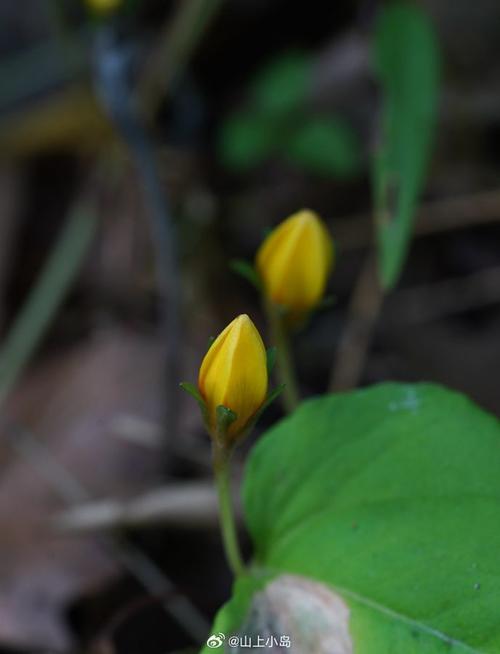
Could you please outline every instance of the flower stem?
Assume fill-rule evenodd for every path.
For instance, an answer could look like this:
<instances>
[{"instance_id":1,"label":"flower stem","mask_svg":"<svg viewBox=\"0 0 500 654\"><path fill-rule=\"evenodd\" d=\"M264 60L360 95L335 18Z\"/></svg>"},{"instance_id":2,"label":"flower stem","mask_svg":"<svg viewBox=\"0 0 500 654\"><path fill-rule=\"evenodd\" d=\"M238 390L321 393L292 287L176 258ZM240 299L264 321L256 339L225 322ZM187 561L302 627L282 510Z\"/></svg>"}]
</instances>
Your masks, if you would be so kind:
<instances>
[{"instance_id":1,"label":"flower stem","mask_svg":"<svg viewBox=\"0 0 500 654\"><path fill-rule=\"evenodd\" d=\"M230 464L232 448L214 442L213 447L213 466L219 504L220 525L224 548L229 565L235 577L241 576L245 571L245 566L241 556L238 540L233 507L231 498L230 477Z\"/></svg>"},{"instance_id":2,"label":"flower stem","mask_svg":"<svg viewBox=\"0 0 500 654\"><path fill-rule=\"evenodd\" d=\"M266 302L265 310L267 315L272 339L277 349L276 357L277 355L278 368L277 372L280 382L285 385L282 395L282 402L287 413L293 412L297 407L300 401L300 397L296 375L291 354L288 332L284 323L284 319L278 308L274 306L270 303Z\"/></svg>"}]
</instances>

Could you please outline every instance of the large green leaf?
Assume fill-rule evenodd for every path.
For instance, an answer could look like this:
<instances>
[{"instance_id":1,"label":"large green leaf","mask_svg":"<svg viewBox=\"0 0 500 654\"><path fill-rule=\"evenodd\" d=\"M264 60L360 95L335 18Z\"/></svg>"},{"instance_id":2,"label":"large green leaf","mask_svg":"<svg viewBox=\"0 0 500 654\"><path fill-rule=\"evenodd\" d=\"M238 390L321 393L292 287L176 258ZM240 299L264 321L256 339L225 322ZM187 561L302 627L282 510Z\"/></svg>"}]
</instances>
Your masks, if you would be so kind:
<instances>
[{"instance_id":1,"label":"large green leaf","mask_svg":"<svg viewBox=\"0 0 500 654\"><path fill-rule=\"evenodd\" d=\"M375 32L374 53L375 66L382 87L383 101L381 120L381 143L375 155L373 174L380 272L384 287L389 288L396 283L405 259L412 232L414 212L425 177L435 123L439 72L439 57L437 41L429 20L426 15L416 4L397 3L384 6L380 13Z\"/></svg>"},{"instance_id":2,"label":"large green leaf","mask_svg":"<svg viewBox=\"0 0 500 654\"><path fill-rule=\"evenodd\" d=\"M349 629L356 654L437 654L443 652L500 653L500 426L498 420L484 412L463 396L434 385L383 384L373 388L309 401L265 435L250 454L243 491L246 520L255 546L255 570L264 570L270 576L288 572L325 583L343 597L350 609ZM237 583L233 599L220 613L213 629L229 634L242 625L254 591L267 580L255 573Z\"/></svg>"}]
</instances>

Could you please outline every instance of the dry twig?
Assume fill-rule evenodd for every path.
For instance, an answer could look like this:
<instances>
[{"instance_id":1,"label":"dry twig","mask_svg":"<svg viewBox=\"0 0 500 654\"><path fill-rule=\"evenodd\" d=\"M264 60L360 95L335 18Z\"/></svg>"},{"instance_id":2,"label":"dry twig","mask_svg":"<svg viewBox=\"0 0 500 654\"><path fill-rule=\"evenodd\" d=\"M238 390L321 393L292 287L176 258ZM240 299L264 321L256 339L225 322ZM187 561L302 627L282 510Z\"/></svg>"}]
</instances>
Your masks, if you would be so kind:
<instances>
[{"instance_id":1,"label":"dry twig","mask_svg":"<svg viewBox=\"0 0 500 654\"><path fill-rule=\"evenodd\" d=\"M369 348L374 327L378 317L383 301L383 292L378 279L375 259L371 252L364 262L351 297L345 327L337 349L336 359L330 383L330 392L349 390L356 386L362 374L365 360Z\"/></svg>"},{"instance_id":2,"label":"dry twig","mask_svg":"<svg viewBox=\"0 0 500 654\"><path fill-rule=\"evenodd\" d=\"M392 328L407 324L416 325L442 318L446 316L484 307L488 305L500 302L500 267L496 266L460 277L442 280L433 284L427 284L397 291L388 298L384 313L384 324Z\"/></svg>"},{"instance_id":3,"label":"dry twig","mask_svg":"<svg viewBox=\"0 0 500 654\"><path fill-rule=\"evenodd\" d=\"M496 189L488 191L482 191L465 196L440 199L423 203L417 213L414 236L419 237L442 232L499 222L500 218L500 190ZM372 244L372 220L371 215L365 213L331 220L332 230L343 251L366 248Z\"/></svg>"},{"instance_id":4,"label":"dry twig","mask_svg":"<svg viewBox=\"0 0 500 654\"><path fill-rule=\"evenodd\" d=\"M76 532L84 532L146 526L161 524L170 526L195 528L216 527L218 522L218 514L217 499L212 482L188 482L159 488L127 501L122 501L111 499L81 503L66 510L54 518L54 525L57 530Z\"/></svg>"}]
</instances>

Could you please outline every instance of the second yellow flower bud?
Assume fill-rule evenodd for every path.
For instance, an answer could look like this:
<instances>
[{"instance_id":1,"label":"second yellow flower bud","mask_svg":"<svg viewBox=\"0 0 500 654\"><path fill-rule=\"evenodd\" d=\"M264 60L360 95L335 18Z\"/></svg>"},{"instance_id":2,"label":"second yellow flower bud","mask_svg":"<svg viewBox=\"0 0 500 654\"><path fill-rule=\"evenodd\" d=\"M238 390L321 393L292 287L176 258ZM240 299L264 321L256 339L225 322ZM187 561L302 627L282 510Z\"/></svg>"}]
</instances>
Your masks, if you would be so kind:
<instances>
[{"instance_id":1,"label":"second yellow flower bud","mask_svg":"<svg viewBox=\"0 0 500 654\"><path fill-rule=\"evenodd\" d=\"M264 287L264 292L269 300L274 304L284 308L293 315L298 316L305 314L318 305L324 294L328 276L332 268L334 255L333 242L324 224L317 214L310 210L302 210L286 219L272 231L259 248L256 259L256 267Z\"/></svg>"}]
</instances>

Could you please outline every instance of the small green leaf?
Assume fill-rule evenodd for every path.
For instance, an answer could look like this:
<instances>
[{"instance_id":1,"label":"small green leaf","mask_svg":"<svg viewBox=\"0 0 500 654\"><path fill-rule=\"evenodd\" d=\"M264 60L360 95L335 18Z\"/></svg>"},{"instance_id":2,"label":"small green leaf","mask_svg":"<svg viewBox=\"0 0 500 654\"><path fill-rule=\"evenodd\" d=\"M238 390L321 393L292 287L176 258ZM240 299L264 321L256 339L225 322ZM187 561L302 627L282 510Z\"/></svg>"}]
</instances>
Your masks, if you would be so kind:
<instances>
[{"instance_id":1,"label":"small green leaf","mask_svg":"<svg viewBox=\"0 0 500 654\"><path fill-rule=\"evenodd\" d=\"M261 291L261 281L259 277L257 272L254 267L251 263L243 259L233 259L229 265L231 270L247 280L258 290Z\"/></svg>"},{"instance_id":2,"label":"small green leaf","mask_svg":"<svg viewBox=\"0 0 500 654\"><path fill-rule=\"evenodd\" d=\"M310 88L312 64L312 58L305 52L290 51L278 56L261 69L253 84L251 91L251 102L262 114L275 116L281 118L290 114L301 108L305 104Z\"/></svg>"},{"instance_id":3,"label":"small green leaf","mask_svg":"<svg viewBox=\"0 0 500 654\"><path fill-rule=\"evenodd\" d=\"M373 54L383 93L383 109L381 117L381 143L373 160L373 181L379 264L382 282L385 288L392 288L398 280L409 246L417 202L424 183L435 126L439 79L439 48L432 24L424 11L415 4L396 2L383 5L376 25Z\"/></svg>"},{"instance_id":4,"label":"small green leaf","mask_svg":"<svg viewBox=\"0 0 500 654\"><path fill-rule=\"evenodd\" d=\"M288 159L310 171L317 174L342 178L351 177L359 172L361 161L361 151L359 141L356 134L347 123L336 117L310 117L292 133L287 142L285 150Z\"/></svg>"}]
</instances>

